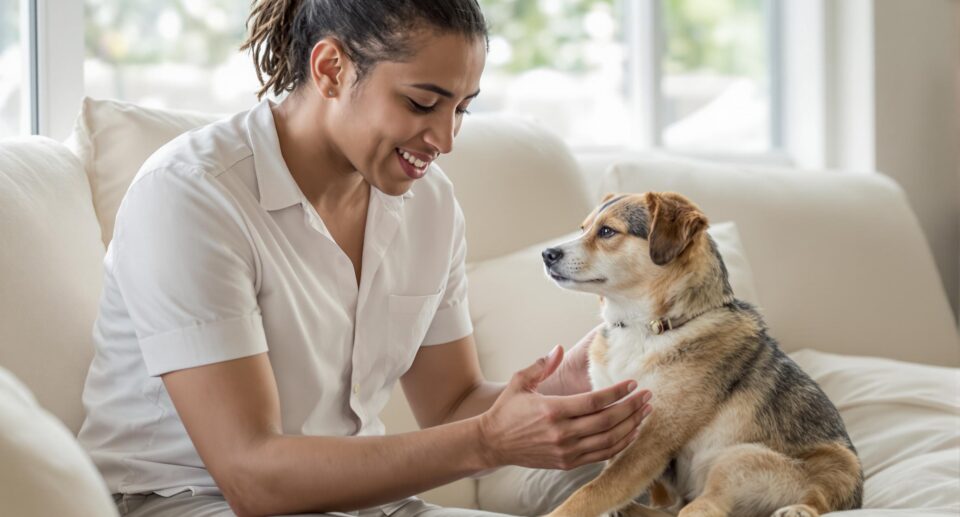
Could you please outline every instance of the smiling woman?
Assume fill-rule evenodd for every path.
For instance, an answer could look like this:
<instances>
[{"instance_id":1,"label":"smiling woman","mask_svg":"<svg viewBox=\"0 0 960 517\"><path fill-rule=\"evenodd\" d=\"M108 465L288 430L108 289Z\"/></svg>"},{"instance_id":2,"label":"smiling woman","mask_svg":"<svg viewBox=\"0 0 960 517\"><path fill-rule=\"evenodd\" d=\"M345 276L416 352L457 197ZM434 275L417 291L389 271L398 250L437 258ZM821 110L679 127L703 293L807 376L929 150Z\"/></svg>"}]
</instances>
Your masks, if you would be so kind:
<instances>
[{"instance_id":1,"label":"smiling woman","mask_svg":"<svg viewBox=\"0 0 960 517\"><path fill-rule=\"evenodd\" d=\"M475 0L258 0L250 16L247 42L264 93L285 94L281 103L266 98L247 111L179 136L150 156L132 182L117 213L94 334L96 350L83 395L87 417L78 436L107 481L122 514L138 517L176 515L248 515L363 511L364 516L492 515L484 512L437 508L412 495L506 463L562 469L608 459L628 445L644 415L645 391L628 395L628 381L586 394L585 342L566 357L560 349L520 372L506 385L487 382L480 373L466 299L464 219L450 183L433 161L451 149L470 102L477 97L486 55L486 24ZM379 415L398 380L422 429L418 432L387 436Z\"/></svg>"}]
</instances>

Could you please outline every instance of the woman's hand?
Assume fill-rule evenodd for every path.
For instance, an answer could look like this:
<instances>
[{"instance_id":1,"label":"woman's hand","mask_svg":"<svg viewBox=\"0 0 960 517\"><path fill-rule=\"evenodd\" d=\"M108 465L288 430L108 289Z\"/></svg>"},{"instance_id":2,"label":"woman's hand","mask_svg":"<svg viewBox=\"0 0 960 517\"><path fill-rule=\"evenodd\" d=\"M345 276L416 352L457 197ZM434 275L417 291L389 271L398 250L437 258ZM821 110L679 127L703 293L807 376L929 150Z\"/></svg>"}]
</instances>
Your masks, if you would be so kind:
<instances>
[{"instance_id":1,"label":"woman's hand","mask_svg":"<svg viewBox=\"0 0 960 517\"><path fill-rule=\"evenodd\" d=\"M570 395L587 392L592 389L588 371L588 358L589 348L597 332L602 328L602 324L589 331L565 356L556 373L543 381L539 388L540 392L547 395Z\"/></svg>"},{"instance_id":2,"label":"woman's hand","mask_svg":"<svg viewBox=\"0 0 960 517\"><path fill-rule=\"evenodd\" d=\"M537 391L538 385L554 373L563 360L563 348L558 346L547 357L538 359L533 365L516 373L492 407L480 417L481 438L491 467L513 464L537 468L571 469L586 464L609 459L629 445L637 435L636 429L651 409L647 404L651 395L647 390L630 393L636 386L635 381L624 381L608 388L569 396L546 396Z\"/></svg>"}]
</instances>

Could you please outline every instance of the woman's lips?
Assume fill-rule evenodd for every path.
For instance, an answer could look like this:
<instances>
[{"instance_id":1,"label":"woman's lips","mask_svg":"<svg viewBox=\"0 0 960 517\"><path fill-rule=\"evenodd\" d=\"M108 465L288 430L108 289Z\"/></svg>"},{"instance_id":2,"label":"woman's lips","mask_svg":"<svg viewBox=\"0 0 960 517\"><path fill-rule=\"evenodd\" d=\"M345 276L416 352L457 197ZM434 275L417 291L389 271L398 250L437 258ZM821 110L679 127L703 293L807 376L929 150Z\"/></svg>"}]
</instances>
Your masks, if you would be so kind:
<instances>
[{"instance_id":1,"label":"woman's lips","mask_svg":"<svg viewBox=\"0 0 960 517\"><path fill-rule=\"evenodd\" d=\"M414 180L422 178L425 174L430 162L427 162L422 169L416 167L401 155L403 151L398 148L395 153L396 156L400 163L401 168L407 176Z\"/></svg>"}]
</instances>

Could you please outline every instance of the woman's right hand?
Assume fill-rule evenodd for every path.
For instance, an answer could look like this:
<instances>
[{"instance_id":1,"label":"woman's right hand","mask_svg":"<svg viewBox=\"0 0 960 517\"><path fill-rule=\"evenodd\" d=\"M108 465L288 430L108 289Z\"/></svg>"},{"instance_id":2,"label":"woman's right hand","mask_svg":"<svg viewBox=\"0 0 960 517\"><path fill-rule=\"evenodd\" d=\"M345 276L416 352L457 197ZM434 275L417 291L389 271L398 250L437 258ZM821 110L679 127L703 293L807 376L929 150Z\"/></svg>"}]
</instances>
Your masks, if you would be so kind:
<instances>
[{"instance_id":1,"label":"woman's right hand","mask_svg":"<svg viewBox=\"0 0 960 517\"><path fill-rule=\"evenodd\" d=\"M484 449L491 467L513 464L529 467L568 470L586 464L609 459L627 447L637 436L637 428L652 409L649 405L650 391L643 390L632 393L636 385L635 381L624 381L604 389L570 396L546 396L537 392L537 386L551 375L562 362L563 348L558 346L548 356L539 359L532 365L515 373L505 389L488 411L480 416L480 426Z\"/></svg>"}]
</instances>

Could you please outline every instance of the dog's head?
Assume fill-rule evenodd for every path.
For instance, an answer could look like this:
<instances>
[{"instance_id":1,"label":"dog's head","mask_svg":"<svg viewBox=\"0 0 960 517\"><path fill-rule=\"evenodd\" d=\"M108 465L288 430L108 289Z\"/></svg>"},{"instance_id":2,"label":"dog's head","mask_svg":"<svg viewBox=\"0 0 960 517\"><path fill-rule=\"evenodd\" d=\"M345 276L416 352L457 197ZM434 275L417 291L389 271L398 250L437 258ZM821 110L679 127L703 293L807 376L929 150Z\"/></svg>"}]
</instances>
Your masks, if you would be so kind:
<instances>
[{"instance_id":1,"label":"dog's head","mask_svg":"<svg viewBox=\"0 0 960 517\"><path fill-rule=\"evenodd\" d=\"M679 194L650 192L643 194L608 194L588 216L581 226L582 234L577 238L545 250L542 254L547 274L562 287L607 296L621 295L627 296L665 282L668 277L677 277L678 270L698 269L691 262L699 259L703 254L694 251L704 248L708 223L706 216L691 201Z\"/></svg>"}]
</instances>

